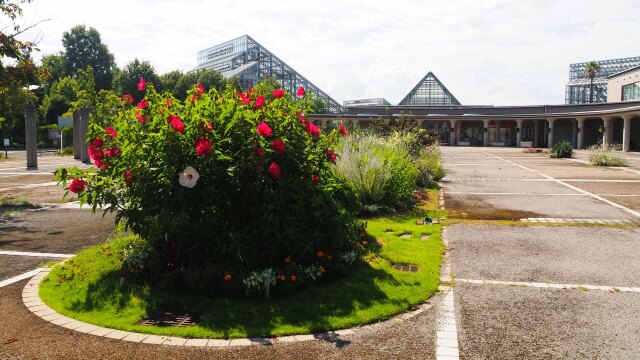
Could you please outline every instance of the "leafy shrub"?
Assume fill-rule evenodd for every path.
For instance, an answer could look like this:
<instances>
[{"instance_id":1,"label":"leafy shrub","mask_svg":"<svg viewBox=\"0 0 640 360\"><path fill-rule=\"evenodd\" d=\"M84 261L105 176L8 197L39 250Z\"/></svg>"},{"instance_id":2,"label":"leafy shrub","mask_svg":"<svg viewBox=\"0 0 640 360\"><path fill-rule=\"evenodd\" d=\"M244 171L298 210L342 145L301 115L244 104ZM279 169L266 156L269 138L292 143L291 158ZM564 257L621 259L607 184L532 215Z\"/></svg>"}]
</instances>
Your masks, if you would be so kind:
<instances>
[{"instance_id":1,"label":"leafy shrub","mask_svg":"<svg viewBox=\"0 0 640 360\"><path fill-rule=\"evenodd\" d=\"M418 171L417 185L421 187L428 187L432 182L436 182L440 180L445 176L445 172L441 162L441 155L437 143L436 143L421 149L418 156L414 161L416 167Z\"/></svg>"},{"instance_id":2,"label":"leafy shrub","mask_svg":"<svg viewBox=\"0 0 640 360\"><path fill-rule=\"evenodd\" d=\"M592 166L627 166L627 162L620 154L616 153L616 145L604 146L600 144L596 144L588 148L589 152L588 157L588 164Z\"/></svg>"},{"instance_id":3,"label":"leafy shrub","mask_svg":"<svg viewBox=\"0 0 640 360\"><path fill-rule=\"evenodd\" d=\"M340 135L337 130L325 136L305 115L314 97L300 92L297 99L279 89L273 94L274 100L265 100L265 95L253 92L237 93L230 89L220 94L213 88L206 93L200 84L190 90L186 101L182 102L168 93L160 95L150 85L138 105L132 104L132 96L126 95L121 99L112 93L101 91L89 131L89 152L97 167L83 172L77 168L57 170L57 179L78 195L80 201L116 213L116 220L123 223L149 246L139 246L143 251L132 249L123 266L123 270L145 262L145 279L159 286L174 288L180 284L195 292L225 294L242 292L257 293L273 288L291 289L306 283L343 274L358 257L362 248L357 239L356 196L353 187L331 171L336 158L332 147Z\"/></svg>"},{"instance_id":4,"label":"leafy shrub","mask_svg":"<svg viewBox=\"0 0 640 360\"><path fill-rule=\"evenodd\" d=\"M568 141L561 141L553 145L550 155L551 158L572 158L573 156L573 148L572 144Z\"/></svg>"},{"instance_id":5,"label":"leafy shrub","mask_svg":"<svg viewBox=\"0 0 640 360\"><path fill-rule=\"evenodd\" d=\"M410 205L418 174L416 168L411 161L411 156L403 147L376 136L370 135L353 135L343 139L336 152L340 159L335 168L336 173L354 185L359 195L360 202L364 205L365 213L375 213L390 208L405 208Z\"/></svg>"}]
</instances>

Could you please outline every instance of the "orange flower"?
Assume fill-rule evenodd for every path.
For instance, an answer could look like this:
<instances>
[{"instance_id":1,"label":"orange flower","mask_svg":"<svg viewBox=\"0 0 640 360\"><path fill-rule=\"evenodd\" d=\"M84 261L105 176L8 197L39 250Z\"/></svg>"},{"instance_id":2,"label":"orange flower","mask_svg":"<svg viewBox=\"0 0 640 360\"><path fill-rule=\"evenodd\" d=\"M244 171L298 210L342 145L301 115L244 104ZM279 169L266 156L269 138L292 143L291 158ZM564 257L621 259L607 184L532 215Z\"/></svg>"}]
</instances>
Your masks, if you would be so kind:
<instances>
[{"instance_id":1,"label":"orange flower","mask_svg":"<svg viewBox=\"0 0 640 360\"><path fill-rule=\"evenodd\" d=\"M368 243L368 241L364 240L366 241L362 241L362 245L367 245Z\"/></svg>"},{"instance_id":2,"label":"orange flower","mask_svg":"<svg viewBox=\"0 0 640 360\"><path fill-rule=\"evenodd\" d=\"M286 257L284 260L285 263L290 263L291 260L290 257Z\"/></svg>"},{"instance_id":3,"label":"orange flower","mask_svg":"<svg viewBox=\"0 0 640 360\"><path fill-rule=\"evenodd\" d=\"M283 275L280 275L279 279L282 281L285 281L286 279L285 275L281 274Z\"/></svg>"},{"instance_id":4,"label":"orange flower","mask_svg":"<svg viewBox=\"0 0 640 360\"><path fill-rule=\"evenodd\" d=\"M224 277L224 279L225 281L229 281L232 277L230 274L226 274Z\"/></svg>"},{"instance_id":5,"label":"orange flower","mask_svg":"<svg viewBox=\"0 0 640 360\"><path fill-rule=\"evenodd\" d=\"M294 275L291 275L290 277L291 281L295 282L297 279L298 278Z\"/></svg>"},{"instance_id":6,"label":"orange flower","mask_svg":"<svg viewBox=\"0 0 640 360\"><path fill-rule=\"evenodd\" d=\"M321 258L325 256L323 255L325 255L323 251L318 251L316 255L317 255L317 257Z\"/></svg>"}]
</instances>

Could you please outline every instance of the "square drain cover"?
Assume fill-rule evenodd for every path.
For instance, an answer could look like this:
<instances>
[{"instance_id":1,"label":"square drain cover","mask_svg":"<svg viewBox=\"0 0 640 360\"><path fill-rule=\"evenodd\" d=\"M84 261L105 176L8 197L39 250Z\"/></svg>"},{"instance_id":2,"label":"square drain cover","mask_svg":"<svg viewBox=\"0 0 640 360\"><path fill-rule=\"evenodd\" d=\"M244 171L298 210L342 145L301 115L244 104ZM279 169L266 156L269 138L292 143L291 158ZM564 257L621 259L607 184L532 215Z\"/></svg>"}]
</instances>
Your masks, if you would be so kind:
<instances>
[{"instance_id":1,"label":"square drain cover","mask_svg":"<svg viewBox=\"0 0 640 360\"><path fill-rule=\"evenodd\" d=\"M202 314L190 313L159 312L151 316L149 316L139 321L139 323L143 325L147 325L163 327L169 326L178 327L186 327L191 326L197 323Z\"/></svg>"}]
</instances>

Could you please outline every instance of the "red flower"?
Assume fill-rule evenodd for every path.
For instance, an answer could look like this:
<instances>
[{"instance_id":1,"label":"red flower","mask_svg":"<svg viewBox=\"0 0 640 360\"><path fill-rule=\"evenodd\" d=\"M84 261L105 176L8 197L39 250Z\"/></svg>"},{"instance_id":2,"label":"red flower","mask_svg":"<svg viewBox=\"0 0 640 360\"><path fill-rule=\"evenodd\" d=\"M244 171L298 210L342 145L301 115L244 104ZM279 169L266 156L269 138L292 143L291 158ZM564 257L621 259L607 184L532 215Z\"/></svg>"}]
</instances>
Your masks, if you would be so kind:
<instances>
[{"instance_id":1,"label":"red flower","mask_svg":"<svg viewBox=\"0 0 640 360\"><path fill-rule=\"evenodd\" d=\"M99 148L103 146L103 140L101 138L97 137L93 139L91 145L92 145L96 148Z\"/></svg>"},{"instance_id":2,"label":"red flower","mask_svg":"<svg viewBox=\"0 0 640 360\"><path fill-rule=\"evenodd\" d=\"M227 274L224 276L224 280L227 281L231 280L232 276L230 274Z\"/></svg>"},{"instance_id":3,"label":"red flower","mask_svg":"<svg viewBox=\"0 0 640 360\"><path fill-rule=\"evenodd\" d=\"M96 160L101 160L104 158L104 154L102 150L98 148L93 147L93 144L89 146L88 151L89 154L91 159Z\"/></svg>"},{"instance_id":4,"label":"red flower","mask_svg":"<svg viewBox=\"0 0 640 360\"><path fill-rule=\"evenodd\" d=\"M211 133L212 131L212 124L208 122L204 121L201 121L199 125L199 128L207 133Z\"/></svg>"},{"instance_id":5,"label":"red flower","mask_svg":"<svg viewBox=\"0 0 640 360\"><path fill-rule=\"evenodd\" d=\"M146 117L145 116L141 114L140 110L137 110L135 114L136 118L139 122L144 123L146 121Z\"/></svg>"},{"instance_id":6,"label":"red flower","mask_svg":"<svg viewBox=\"0 0 640 360\"><path fill-rule=\"evenodd\" d=\"M245 94L241 92L237 92L237 93L240 97L241 103L246 105L250 103L251 97L249 94Z\"/></svg>"},{"instance_id":7,"label":"red flower","mask_svg":"<svg viewBox=\"0 0 640 360\"><path fill-rule=\"evenodd\" d=\"M325 255L323 251L318 251L316 255L317 255L317 257L321 258L325 256L323 255Z\"/></svg>"},{"instance_id":8,"label":"red flower","mask_svg":"<svg viewBox=\"0 0 640 360\"><path fill-rule=\"evenodd\" d=\"M306 116L303 114L300 113L296 114L296 117L300 120L303 125L306 123Z\"/></svg>"},{"instance_id":9,"label":"red flower","mask_svg":"<svg viewBox=\"0 0 640 360\"><path fill-rule=\"evenodd\" d=\"M168 121L174 130L179 133L184 133L185 129L185 127L180 118L176 116L172 115L168 116Z\"/></svg>"},{"instance_id":10,"label":"red flower","mask_svg":"<svg viewBox=\"0 0 640 360\"><path fill-rule=\"evenodd\" d=\"M142 78L144 77L140 77L140 79L137 87L138 91L142 91L146 89L146 81Z\"/></svg>"},{"instance_id":11,"label":"red flower","mask_svg":"<svg viewBox=\"0 0 640 360\"><path fill-rule=\"evenodd\" d=\"M138 107L136 108L143 109L148 106L148 101L145 101L147 100L143 98L136 106Z\"/></svg>"},{"instance_id":12,"label":"red flower","mask_svg":"<svg viewBox=\"0 0 640 360\"><path fill-rule=\"evenodd\" d=\"M127 186L131 186L135 182L135 178L132 176L132 172L129 170L125 170L123 174L125 182Z\"/></svg>"},{"instance_id":13,"label":"red flower","mask_svg":"<svg viewBox=\"0 0 640 360\"><path fill-rule=\"evenodd\" d=\"M173 103L171 98L167 98L166 101L165 107L169 107L173 106Z\"/></svg>"},{"instance_id":14,"label":"red flower","mask_svg":"<svg viewBox=\"0 0 640 360\"><path fill-rule=\"evenodd\" d=\"M189 99L190 102L195 102L195 100L196 100L200 97L196 94L192 94L190 98Z\"/></svg>"},{"instance_id":15,"label":"red flower","mask_svg":"<svg viewBox=\"0 0 640 360\"><path fill-rule=\"evenodd\" d=\"M117 136L117 132L111 127L109 127L104 130L104 133L112 137L112 138L116 138Z\"/></svg>"},{"instance_id":16,"label":"red flower","mask_svg":"<svg viewBox=\"0 0 640 360\"><path fill-rule=\"evenodd\" d=\"M312 184L314 187L318 186L320 177L316 175L312 175Z\"/></svg>"},{"instance_id":17,"label":"red flower","mask_svg":"<svg viewBox=\"0 0 640 360\"><path fill-rule=\"evenodd\" d=\"M295 282L297 279L298 278L294 275L291 275L290 278L292 282Z\"/></svg>"},{"instance_id":18,"label":"red flower","mask_svg":"<svg viewBox=\"0 0 640 360\"><path fill-rule=\"evenodd\" d=\"M281 170L279 166L276 162L272 162L269 167L269 171L272 177L276 180L280 179L281 177Z\"/></svg>"},{"instance_id":19,"label":"red flower","mask_svg":"<svg viewBox=\"0 0 640 360\"><path fill-rule=\"evenodd\" d=\"M95 166L99 168L100 170L105 171L107 170L108 166L108 164L103 160L95 160L94 162Z\"/></svg>"},{"instance_id":20,"label":"red flower","mask_svg":"<svg viewBox=\"0 0 640 360\"><path fill-rule=\"evenodd\" d=\"M204 93L204 88L202 84L201 83L197 83L196 85L198 93L200 94Z\"/></svg>"},{"instance_id":21,"label":"red flower","mask_svg":"<svg viewBox=\"0 0 640 360\"><path fill-rule=\"evenodd\" d=\"M104 151L106 156L109 157L113 157L119 155L120 153L119 149L116 147L112 147L114 148L107 149Z\"/></svg>"},{"instance_id":22,"label":"red flower","mask_svg":"<svg viewBox=\"0 0 640 360\"><path fill-rule=\"evenodd\" d=\"M286 257L284 260L285 263L290 263L291 260L290 257Z\"/></svg>"},{"instance_id":23,"label":"red flower","mask_svg":"<svg viewBox=\"0 0 640 360\"><path fill-rule=\"evenodd\" d=\"M85 188L85 183L83 180L79 179L73 179L71 183L68 187L69 191L70 191L74 193L81 193Z\"/></svg>"},{"instance_id":24,"label":"red flower","mask_svg":"<svg viewBox=\"0 0 640 360\"><path fill-rule=\"evenodd\" d=\"M281 154L285 152L285 144L280 139L276 139L274 140L273 140L271 145L273 149L277 152Z\"/></svg>"},{"instance_id":25,"label":"red flower","mask_svg":"<svg viewBox=\"0 0 640 360\"><path fill-rule=\"evenodd\" d=\"M341 123L339 126L339 131L343 134L341 135L347 136L349 135L343 124Z\"/></svg>"},{"instance_id":26,"label":"red flower","mask_svg":"<svg viewBox=\"0 0 640 360\"><path fill-rule=\"evenodd\" d=\"M279 99L277 98L282 98L284 96L285 92L283 89L275 89L273 93L274 98Z\"/></svg>"},{"instance_id":27,"label":"red flower","mask_svg":"<svg viewBox=\"0 0 640 360\"><path fill-rule=\"evenodd\" d=\"M267 138L272 136L272 130L269 126L269 125L263 122L257 126L257 130L258 134L264 137L268 137Z\"/></svg>"},{"instance_id":28,"label":"red flower","mask_svg":"<svg viewBox=\"0 0 640 360\"><path fill-rule=\"evenodd\" d=\"M303 88L302 86L298 88L297 91L296 95L299 97L301 97L305 96L305 91L304 86Z\"/></svg>"},{"instance_id":29,"label":"red flower","mask_svg":"<svg viewBox=\"0 0 640 360\"><path fill-rule=\"evenodd\" d=\"M133 103L134 99L132 95L128 94L126 94L122 96L122 101L125 103L129 103L129 104Z\"/></svg>"},{"instance_id":30,"label":"red flower","mask_svg":"<svg viewBox=\"0 0 640 360\"><path fill-rule=\"evenodd\" d=\"M265 102L264 96L260 96L255 100L255 102L254 104L256 108L261 108L264 104L264 100Z\"/></svg>"},{"instance_id":31,"label":"red flower","mask_svg":"<svg viewBox=\"0 0 640 360\"><path fill-rule=\"evenodd\" d=\"M264 150L261 149L257 143L254 148L254 151L260 156L265 156L265 154Z\"/></svg>"},{"instance_id":32,"label":"red flower","mask_svg":"<svg viewBox=\"0 0 640 360\"><path fill-rule=\"evenodd\" d=\"M195 150L197 154L201 156L205 156L209 154L211 151L212 146L212 142L207 139L203 136L201 136L195 143Z\"/></svg>"},{"instance_id":33,"label":"red flower","mask_svg":"<svg viewBox=\"0 0 640 360\"><path fill-rule=\"evenodd\" d=\"M305 125L305 130L313 137L317 137L320 135L320 131L318 127L314 124L311 122L306 122Z\"/></svg>"},{"instance_id":34,"label":"red flower","mask_svg":"<svg viewBox=\"0 0 640 360\"><path fill-rule=\"evenodd\" d=\"M330 162L335 163L336 161L337 155L330 149L327 150L327 155L329 159Z\"/></svg>"},{"instance_id":35,"label":"red flower","mask_svg":"<svg viewBox=\"0 0 640 360\"><path fill-rule=\"evenodd\" d=\"M282 281L285 281L286 279L285 275L283 274L281 274L279 278L281 282Z\"/></svg>"}]
</instances>

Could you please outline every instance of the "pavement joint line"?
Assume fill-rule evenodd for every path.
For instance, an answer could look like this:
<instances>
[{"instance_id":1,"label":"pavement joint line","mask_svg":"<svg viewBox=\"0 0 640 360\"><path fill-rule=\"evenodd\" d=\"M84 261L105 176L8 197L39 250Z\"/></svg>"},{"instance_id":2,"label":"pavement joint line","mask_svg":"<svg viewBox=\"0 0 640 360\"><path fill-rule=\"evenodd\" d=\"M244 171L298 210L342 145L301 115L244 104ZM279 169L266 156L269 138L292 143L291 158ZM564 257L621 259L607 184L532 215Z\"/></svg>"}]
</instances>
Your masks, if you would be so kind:
<instances>
[{"instance_id":1,"label":"pavement joint line","mask_svg":"<svg viewBox=\"0 0 640 360\"><path fill-rule=\"evenodd\" d=\"M38 268L25 273L24 273L8 279L1 281L0 282L0 288L32 277L42 271L42 268Z\"/></svg>"},{"instance_id":2,"label":"pavement joint line","mask_svg":"<svg viewBox=\"0 0 640 360\"><path fill-rule=\"evenodd\" d=\"M540 222L563 223L578 223L601 224L640 224L640 220L636 221L627 220L609 219L578 219L556 218L524 218L519 220L521 222Z\"/></svg>"},{"instance_id":3,"label":"pavement joint line","mask_svg":"<svg viewBox=\"0 0 640 360\"><path fill-rule=\"evenodd\" d=\"M43 164L38 164L38 168L45 167L54 167L68 165L66 166L82 165L86 165L80 161L76 161L78 162L61 163ZM25 170L27 166L21 166L23 167L4 168L0 168L0 174L2 174L4 170L5 171L10 170Z\"/></svg>"},{"instance_id":4,"label":"pavement joint line","mask_svg":"<svg viewBox=\"0 0 640 360\"><path fill-rule=\"evenodd\" d=\"M618 208L640 218L640 212L633 210L609 200L600 196L579 188L578 188L563 181L544 174L538 171L516 163L498 156L490 154L484 151L482 152L488 155L500 159L504 161L515 165L522 168L549 179L559 184L584 194L590 195L591 197L613 206Z\"/></svg>"},{"instance_id":5,"label":"pavement joint line","mask_svg":"<svg viewBox=\"0 0 640 360\"><path fill-rule=\"evenodd\" d=\"M37 257L41 257L64 258L70 258L76 255L74 254L67 254L51 253L31 252L27 252L7 250L0 250L0 255L26 256Z\"/></svg>"},{"instance_id":6,"label":"pavement joint line","mask_svg":"<svg viewBox=\"0 0 640 360\"><path fill-rule=\"evenodd\" d=\"M29 184L11 187L4 188L0 188L0 192L15 190L26 189L41 187L57 186L57 182L45 182L47 183Z\"/></svg>"},{"instance_id":7,"label":"pavement joint line","mask_svg":"<svg viewBox=\"0 0 640 360\"><path fill-rule=\"evenodd\" d=\"M610 292L631 292L640 293L640 288L617 286L605 286L601 285L579 284L553 283L531 282L505 281L456 278L455 282L460 283L464 283L480 285L511 286L523 286L535 288L567 289L577 289L596 290Z\"/></svg>"},{"instance_id":8,"label":"pavement joint line","mask_svg":"<svg viewBox=\"0 0 640 360\"><path fill-rule=\"evenodd\" d=\"M590 196L586 194L564 193L541 193L519 192L458 192L460 191L454 192L449 191L448 194L461 195L519 195L519 196L523 195L540 196Z\"/></svg>"}]
</instances>

